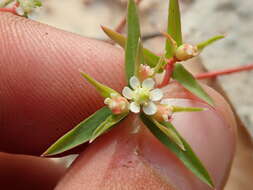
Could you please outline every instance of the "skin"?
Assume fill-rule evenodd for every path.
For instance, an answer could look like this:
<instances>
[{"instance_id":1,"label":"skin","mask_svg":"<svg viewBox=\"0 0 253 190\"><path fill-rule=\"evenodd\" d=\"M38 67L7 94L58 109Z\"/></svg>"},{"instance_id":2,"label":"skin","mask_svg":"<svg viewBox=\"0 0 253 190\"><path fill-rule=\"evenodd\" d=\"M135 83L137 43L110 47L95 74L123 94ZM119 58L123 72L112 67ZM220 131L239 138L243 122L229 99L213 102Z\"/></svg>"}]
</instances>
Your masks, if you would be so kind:
<instances>
[{"instance_id":1,"label":"skin","mask_svg":"<svg viewBox=\"0 0 253 190\"><path fill-rule=\"evenodd\" d=\"M0 125L1 129L0 138L0 151L14 154L39 155L45 151L48 146L74 126L103 105L103 100L93 88L85 82L79 74L80 69L102 82L120 92L125 83L123 69L123 54L122 50L105 43L83 37L5 13L0 13L0 26L1 30L0 41L0 53L1 57L0 68ZM71 167L59 183L56 189L157 189L209 189L182 165L175 156L142 127L136 135L131 132L139 124L135 116L131 116L111 132L98 139L83 152ZM222 188L228 176L235 149L236 126L233 114L228 104L219 94L209 87L204 87L216 103L214 108L209 107L180 86L174 83L164 88L165 96L173 99L172 103L184 106L194 105L209 108L204 113L185 113L175 115L173 121L177 128L191 145L211 174L218 189ZM35 166L42 169L35 170L30 165L20 161L24 156L7 155L14 159L1 159L1 163L6 167L2 176L7 176L11 181L16 180L27 183L25 176L29 174L35 182L40 180L42 176L32 175L41 170L47 170L54 176L53 180L55 184L65 171L63 166L55 163L49 164L47 159L40 159ZM52 175L45 175L43 181L48 185L44 189L52 189ZM25 167L17 167L16 171L10 168L14 161ZM10 181L7 185L0 182L0 186L9 186L15 189ZM14 173L25 173L19 177ZM35 157L29 157L30 160L39 159ZM52 169L55 167L62 168L58 170ZM190 125L193 121L194 125Z\"/></svg>"}]
</instances>

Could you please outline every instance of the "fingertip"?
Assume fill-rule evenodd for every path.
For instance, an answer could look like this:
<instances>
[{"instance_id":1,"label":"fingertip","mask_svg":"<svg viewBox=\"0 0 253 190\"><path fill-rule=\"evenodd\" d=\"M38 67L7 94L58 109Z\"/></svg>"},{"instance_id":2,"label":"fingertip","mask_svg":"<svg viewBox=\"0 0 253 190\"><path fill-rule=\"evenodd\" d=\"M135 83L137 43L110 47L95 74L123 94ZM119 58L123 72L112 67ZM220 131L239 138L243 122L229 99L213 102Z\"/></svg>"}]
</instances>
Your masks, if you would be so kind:
<instances>
[{"instance_id":1,"label":"fingertip","mask_svg":"<svg viewBox=\"0 0 253 190\"><path fill-rule=\"evenodd\" d=\"M51 144L58 138L85 118L101 107L103 102L101 97L96 92L94 88L86 83L80 74L79 70L82 70L98 80L117 90L121 90L124 83L124 78L122 66L123 60L123 52L118 48L103 42L86 38L70 33L33 21L4 13L0 13L0 24L2 32L0 36L0 54L1 58L0 81L0 86L1 92L0 97L1 107L0 111L2 127L0 135L0 149L7 152L40 155Z\"/></svg>"},{"instance_id":2,"label":"fingertip","mask_svg":"<svg viewBox=\"0 0 253 190\"><path fill-rule=\"evenodd\" d=\"M21 155L15 155L3 153L0 153L0 179L1 177L0 184L0 189L13 189L11 190L19 189L36 189L38 190L53 189L61 177L62 177L66 170L66 168L63 164L53 161L49 159L45 159L37 157Z\"/></svg>"},{"instance_id":3,"label":"fingertip","mask_svg":"<svg viewBox=\"0 0 253 190\"><path fill-rule=\"evenodd\" d=\"M103 136L86 150L73 165L67 174L59 184L57 189L67 189L71 187L75 184L75 188L89 187L91 189L98 189L102 187L106 189L121 188L125 187L130 189L136 187L146 189L175 189L196 190L211 189L197 178L190 170L186 168L178 158L162 144L147 130L143 128L139 133L132 133L132 129L140 124L133 119L131 120L126 120L111 132ZM229 173L235 150L235 135L229 122L223 117L222 112L217 110L203 102L193 98L187 99L187 94L178 89L180 98L170 96L171 104L186 107L202 107L207 110L202 112L180 113L174 115L172 122L177 129L191 146L209 172L214 182L217 189L222 189L224 186ZM223 99L218 100L215 96L220 94L211 95L212 91L210 94L214 99L215 103L225 104ZM229 114L228 118L233 116ZM147 183L146 179L149 179Z\"/></svg>"}]
</instances>

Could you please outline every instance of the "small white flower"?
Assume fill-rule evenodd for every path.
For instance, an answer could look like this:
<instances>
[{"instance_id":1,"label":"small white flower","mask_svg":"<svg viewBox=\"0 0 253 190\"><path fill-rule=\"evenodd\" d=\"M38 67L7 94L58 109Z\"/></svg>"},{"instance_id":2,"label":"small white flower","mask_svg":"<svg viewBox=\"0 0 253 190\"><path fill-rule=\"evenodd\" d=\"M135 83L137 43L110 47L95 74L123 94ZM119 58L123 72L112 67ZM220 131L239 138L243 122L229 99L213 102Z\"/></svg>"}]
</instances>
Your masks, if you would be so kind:
<instances>
[{"instance_id":1,"label":"small white flower","mask_svg":"<svg viewBox=\"0 0 253 190\"><path fill-rule=\"evenodd\" d=\"M40 0L18 0L19 4L19 5L16 9L17 14L21 16L29 16L36 11L37 8L41 6L41 4Z\"/></svg>"},{"instance_id":2,"label":"small white flower","mask_svg":"<svg viewBox=\"0 0 253 190\"><path fill-rule=\"evenodd\" d=\"M132 88L126 87L125 86L122 92L123 96L132 101L130 104L129 109L134 113L139 113L142 107L143 110L145 114L150 115L154 115L157 111L157 107L154 101L158 101L162 99L163 95L162 91L159 89L154 89L155 83L155 81L151 78L149 78L145 79L141 84L137 77L134 76L130 78L130 87Z\"/></svg>"}]
</instances>

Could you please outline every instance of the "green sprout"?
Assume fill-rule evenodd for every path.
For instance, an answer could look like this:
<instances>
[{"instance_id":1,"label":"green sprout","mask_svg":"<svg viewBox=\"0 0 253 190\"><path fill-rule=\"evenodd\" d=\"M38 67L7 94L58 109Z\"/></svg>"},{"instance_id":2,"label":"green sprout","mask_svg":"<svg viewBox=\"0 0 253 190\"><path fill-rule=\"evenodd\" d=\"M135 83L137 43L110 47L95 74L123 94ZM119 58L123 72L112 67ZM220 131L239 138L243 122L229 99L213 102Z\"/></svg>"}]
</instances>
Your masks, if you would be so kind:
<instances>
[{"instance_id":1,"label":"green sprout","mask_svg":"<svg viewBox=\"0 0 253 190\"><path fill-rule=\"evenodd\" d=\"M40 0L3 0L0 4L0 8L6 8L8 6L12 5L12 7L8 9L8 8L6 9L10 12L14 12L13 13L20 16L27 17L27 18L31 16L36 10L38 8L42 6L42 4Z\"/></svg>"},{"instance_id":2,"label":"green sprout","mask_svg":"<svg viewBox=\"0 0 253 190\"><path fill-rule=\"evenodd\" d=\"M225 36L216 36L204 42L195 45L185 44L182 37L179 5L178 0L170 0L168 22L168 31L163 35L167 38L165 48L165 54L159 57L149 50L143 47L141 39L141 33L137 7L134 0L128 0L127 28L127 37L124 36L104 26L102 28L107 35L118 44L125 49L125 72L127 84L123 89L122 92L118 92L103 84L97 81L87 74L81 71L82 76L92 85L93 85L104 99L105 106L83 121L59 139L44 152L42 156L50 156L59 154L87 142L91 143L105 133L108 132L131 114L136 114L154 136L178 157L187 168L205 183L211 187L215 187L208 172L190 146L171 123L171 116L177 112L195 112L204 111L204 108L186 107L179 107L171 104L169 99L163 98L163 92L155 80L156 74L163 72L167 72L170 67L171 78L175 80L188 90L208 104L213 105L213 101L193 76L184 67L180 62L188 60L199 55L203 49L212 43L224 37ZM170 81L169 77L163 86Z\"/></svg>"}]
</instances>

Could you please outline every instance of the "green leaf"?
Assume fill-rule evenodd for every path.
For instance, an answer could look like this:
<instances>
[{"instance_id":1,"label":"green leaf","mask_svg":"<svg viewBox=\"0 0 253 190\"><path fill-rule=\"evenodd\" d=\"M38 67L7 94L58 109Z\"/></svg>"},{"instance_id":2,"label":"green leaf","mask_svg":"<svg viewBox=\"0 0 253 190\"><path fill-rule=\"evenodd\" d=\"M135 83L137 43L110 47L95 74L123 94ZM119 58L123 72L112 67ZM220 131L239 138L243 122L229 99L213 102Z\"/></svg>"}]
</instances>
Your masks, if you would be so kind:
<instances>
[{"instance_id":1,"label":"green leaf","mask_svg":"<svg viewBox=\"0 0 253 190\"><path fill-rule=\"evenodd\" d=\"M42 2L39 0L34 0L34 5L37 7L41 7L42 6Z\"/></svg>"},{"instance_id":2,"label":"green leaf","mask_svg":"<svg viewBox=\"0 0 253 190\"><path fill-rule=\"evenodd\" d=\"M111 115L102 123L101 123L99 127L97 127L95 131L94 131L90 140L90 144L92 142L98 137L104 133L110 130L111 128L112 130L112 127L123 119L129 114L127 113L119 115Z\"/></svg>"},{"instance_id":3,"label":"green leaf","mask_svg":"<svg viewBox=\"0 0 253 190\"><path fill-rule=\"evenodd\" d=\"M201 51L206 47L221 39L225 38L225 36L223 35L217 35L219 36L215 36L211 38L206 41L202 42L197 45L198 50Z\"/></svg>"},{"instance_id":4,"label":"green leaf","mask_svg":"<svg viewBox=\"0 0 253 190\"><path fill-rule=\"evenodd\" d=\"M178 112L195 112L204 111L205 109L206 108L191 107L183 107L175 106L171 106L172 111L173 113Z\"/></svg>"},{"instance_id":5,"label":"green leaf","mask_svg":"<svg viewBox=\"0 0 253 190\"><path fill-rule=\"evenodd\" d=\"M125 53L125 70L128 83L130 79L130 78L135 75L136 71L135 72L136 66L136 60L138 48L138 43L140 39L141 36L140 31L139 19L138 17L137 8L134 0L129 0L128 3L127 25L128 30L127 31L128 36L126 44Z\"/></svg>"},{"instance_id":6,"label":"green leaf","mask_svg":"<svg viewBox=\"0 0 253 190\"><path fill-rule=\"evenodd\" d=\"M89 117L87 118L70 131L60 138L43 153L43 156L50 156L62 153L88 141L91 139L93 133L100 125L102 123L110 116L113 115L108 107L104 107L99 110Z\"/></svg>"},{"instance_id":7,"label":"green leaf","mask_svg":"<svg viewBox=\"0 0 253 190\"><path fill-rule=\"evenodd\" d=\"M181 44L182 46L182 38L181 25L181 21L179 5L178 0L170 0L168 17L168 21L167 32L177 43L178 48ZM166 40L166 58L171 58L173 55L173 48L171 44L170 40Z\"/></svg>"},{"instance_id":8,"label":"green leaf","mask_svg":"<svg viewBox=\"0 0 253 190\"><path fill-rule=\"evenodd\" d=\"M125 37L121 34L115 31L114 31L107 27L103 26L101 26L101 27L104 32L108 37L119 45L123 48L125 48L126 41L126 37Z\"/></svg>"},{"instance_id":9,"label":"green leaf","mask_svg":"<svg viewBox=\"0 0 253 190\"><path fill-rule=\"evenodd\" d=\"M138 73L139 69L139 68L141 64L144 65L145 63L144 61L143 48L141 40L139 38L137 53L135 64L135 76L138 76L139 72Z\"/></svg>"},{"instance_id":10,"label":"green leaf","mask_svg":"<svg viewBox=\"0 0 253 190\"><path fill-rule=\"evenodd\" d=\"M104 26L101 26L106 35L115 42L123 48L125 48L126 41L126 37L125 37L119 33L116 32ZM145 63L151 67L155 67L158 62L160 58L160 57L156 55L152 52L149 50L145 48L143 48L143 51ZM164 60L163 65L167 64L166 63Z\"/></svg>"},{"instance_id":11,"label":"green leaf","mask_svg":"<svg viewBox=\"0 0 253 190\"><path fill-rule=\"evenodd\" d=\"M159 61L160 59L160 57L156 55L152 52L149 50L145 48L143 48L143 51L145 63L151 67L155 67ZM163 65L166 65L166 63L167 62L163 61ZM161 70L160 72L162 72Z\"/></svg>"},{"instance_id":12,"label":"green leaf","mask_svg":"<svg viewBox=\"0 0 253 190\"><path fill-rule=\"evenodd\" d=\"M198 82L191 73L186 70L183 66L184 65L179 64L175 64L172 76L174 80L175 79L176 80L187 89L195 95L205 101L211 105L213 105L213 101L211 98L204 90L200 85Z\"/></svg>"},{"instance_id":13,"label":"green leaf","mask_svg":"<svg viewBox=\"0 0 253 190\"><path fill-rule=\"evenodd\" d=\"M101 95L102 96L106 98L111 97L111 94L118 94L116 95L120 94L116 91L100 83L87 74L82 72L81 71L81 75L92 85L96 88L96 89Z\"/></svg>"},{"instance_id":14,"label":"green leaf","mask_svg":"<svg viewBox=\"0 0 253 190\"><path fill-rule=\"evenodd\" d=\"M142 113L141 118L143 122L148 128L156 138L157 138L181 160L185 166L201 180L205 183L211 187L215 187L210 176L208 172L203 165L190 146L180 135L176 130L172 124L167 122L162 123L167 126L167 127L172 129L180 138L185 148L185 152L180 148L173 142L159 129L157 127L150 119L149 117Z\"/></svg>"},{"instance_id":15,"label":"green leaf","mask_svg":"<svg viewBox=\"0 0 253 190\"><path fill-rule=\"evenodd\" d=\"M177 145L178 145L178 147L185 151L184 145L180 138L179 137L171 128L164 125L153 119L149 120L154 122L153 123L162 131L160 132L162 132L173 142Z\"/></svg>"}]
</instances>

